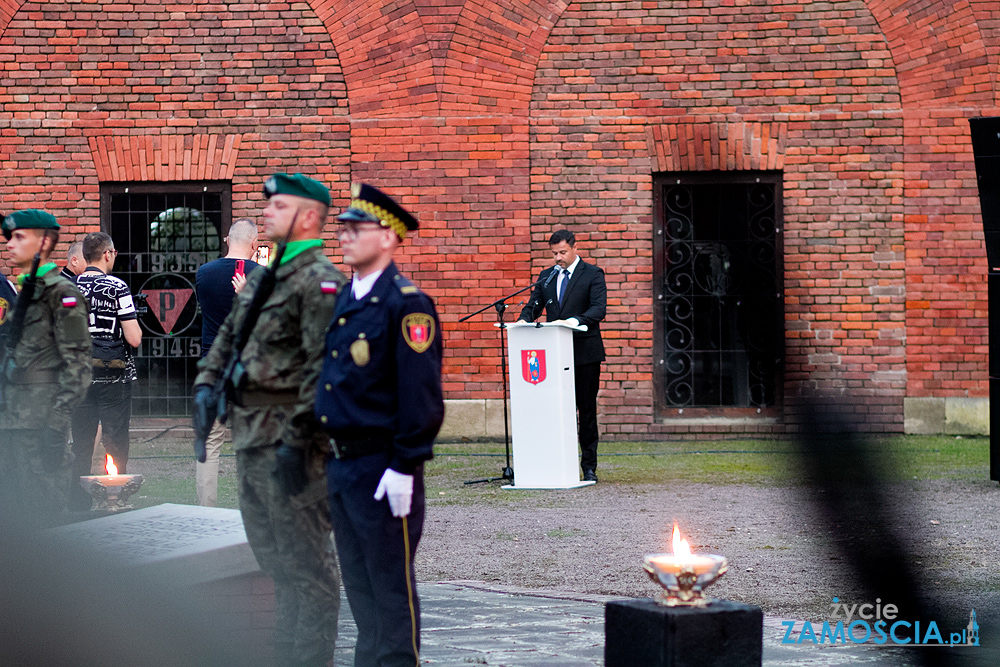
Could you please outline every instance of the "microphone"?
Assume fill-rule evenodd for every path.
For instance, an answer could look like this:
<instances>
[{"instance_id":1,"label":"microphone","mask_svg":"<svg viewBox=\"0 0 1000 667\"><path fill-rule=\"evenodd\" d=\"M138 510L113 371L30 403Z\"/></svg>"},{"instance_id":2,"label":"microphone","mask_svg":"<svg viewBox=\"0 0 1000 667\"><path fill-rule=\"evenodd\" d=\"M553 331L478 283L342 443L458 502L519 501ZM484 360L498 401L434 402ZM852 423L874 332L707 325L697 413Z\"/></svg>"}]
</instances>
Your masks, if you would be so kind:
<instances>
[{"instance_id":1,"label":"microphone","mask_svg":"<svg viewBox=\"0 0 1000 667\"><path fill-rule=\"evenodd\" d=\"M543 286L543 289L547 287L555 276L558 274L558 266L554 266L550 272L549 276L547 277Z\"/></svg>"},{"instance_id":2,"label":"microphone","mask_svg":"<svg viewBox=\"0 0 1000 667\"><path fill-rule=\"evenodd\" d=\"M542 284L543 291L548 286L554 277L558 273L557 266L554 266L545 280L540 279L532 284L533 288ZM537 299L533 298L529 302L534 310L539 302ZM543 310L552 300L551 298L543 307ZM532 294L534 294L534 290L532 290Z\"/></svg>"},{"instance_id":3,"label":"microphone","mask_svg":"<svg viewBox=\"0 0 1000 667\"><path fill-rule=\"evenodd\" d=\"M548 305L552 303L553 299L549 298L545 303L543 306L542 310L543 310L547 309ZM541 322L535 322L536 328L541 328L542 324Z\"/></svg>"}]
</instances>

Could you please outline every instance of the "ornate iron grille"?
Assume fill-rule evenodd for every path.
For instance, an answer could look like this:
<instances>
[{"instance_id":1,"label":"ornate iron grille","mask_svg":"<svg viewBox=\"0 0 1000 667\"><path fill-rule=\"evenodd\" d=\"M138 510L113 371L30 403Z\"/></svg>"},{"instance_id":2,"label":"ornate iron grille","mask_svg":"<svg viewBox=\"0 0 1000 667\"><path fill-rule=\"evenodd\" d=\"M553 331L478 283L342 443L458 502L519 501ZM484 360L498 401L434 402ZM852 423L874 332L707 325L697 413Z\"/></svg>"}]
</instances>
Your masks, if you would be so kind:
<instances>
[{"instance_id":1,"label":"ornate iron grille","mask_svg":"<svg viewBox=\"0 0 1000 667\"><path fill-rule=\"evenodd\" d=\"M119 252L112 273L127 283L134 295L146 294L146 304L137 303L143 339L136 355L137 380L133 388L133 414L137 416L182 416L190 414L192 383L197 372L196 365L201 356L201 316L194 290L195 274L199 266L219 256L222 238L230 223L231 185L222 182L172 183L102 184L102 228L111 235Z\"/></svg>"},{"instance_id":2,"label":"ornate iron grille","mask_svg":"<svg viewBox=\"0 0 1000 667\"><path fill-rule=\"evenodd\" d=\"M749 183L694 183L665 178L660 192L662 251L660 259L662 334L660 373L662 408L709 407L766 408L778 401L778 375L783 348L782 311L778 266L778 203L780 181L772 174L770 179L751 178Z\"/></svg>"}]
</instances>

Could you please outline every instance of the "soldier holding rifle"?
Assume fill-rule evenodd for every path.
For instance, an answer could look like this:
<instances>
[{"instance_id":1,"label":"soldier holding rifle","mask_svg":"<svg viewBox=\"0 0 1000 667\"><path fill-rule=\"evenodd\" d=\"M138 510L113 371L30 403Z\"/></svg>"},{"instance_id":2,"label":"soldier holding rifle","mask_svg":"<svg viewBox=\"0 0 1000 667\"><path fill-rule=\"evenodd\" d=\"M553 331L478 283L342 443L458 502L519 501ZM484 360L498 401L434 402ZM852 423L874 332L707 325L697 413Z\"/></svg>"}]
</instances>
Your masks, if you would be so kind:
<instances>
[{"instance_id":1,"label":"soldier holding rifle","mask_svg":"<svg viewBox=\"0 0 1000 667\"><path fill-rule=\"evenodd\" d=\"M84 397L91 383L91 343L86 302L79 291L60 274L56 265L48 260L61 229L54 216L44 211L29 209L3 216L0 227L7 242L7 255L20 271L21 291L16 303L0 359L0 502L5 510L37 512L50 517L65 508L65 492L69 479L70 454L67 440L72 412Z\"/></svg>"},{"instance_id":2,"label":"soldier holding rifle","mask_svg":"<svg viewBox=\"0 0 1000 667\"><path fill-rule=\"evenodd\" d=\"M331 317L340 287L347 280L323 254L320 233L328 214L330 193L322 183L302 175L278 173L264 181L264 194L269 200L263 214L264 235L279 244L269 267L255 270L237 297L207 356L200 363L195 385L196 456L204 462L206 438L220 409L228 412L236 451L239 502L248 541L262 569L273 578L276 600L275 654L279 665L325 666L334 653L340 600L339 573L332 545L324 466L330 445L312 415L316 381L321 365L325 331Z\"/></svg>"}]
</instances>

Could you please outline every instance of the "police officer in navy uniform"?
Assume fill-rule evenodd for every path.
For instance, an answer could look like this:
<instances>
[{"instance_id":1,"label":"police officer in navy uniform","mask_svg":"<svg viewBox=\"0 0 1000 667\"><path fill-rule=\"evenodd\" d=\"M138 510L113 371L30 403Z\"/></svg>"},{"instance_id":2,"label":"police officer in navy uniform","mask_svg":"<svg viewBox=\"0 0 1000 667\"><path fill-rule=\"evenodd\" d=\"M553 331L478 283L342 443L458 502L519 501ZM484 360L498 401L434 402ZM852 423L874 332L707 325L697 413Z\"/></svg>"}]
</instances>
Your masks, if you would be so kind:
<instances>
[{"instance_id":1,"label":"police officer in navy uniform","mask_svg":"<svg viewBox=\"0 0 1000 667\"><path fill-rule=\"evenodd\" d=\"M355 667L419 666L419 608L412 558L421 537L425 506L423 463L432 458L432 447L444 415L441 381L442 347L440 325L432 300L398 271L391 257L408 232L417 228L417 220L383 192L369 185L354 185L351 206L337 218L343 225L339 232L344 262L354 269L351 287L338 300L326 338L323 368L317 386L316 415L330 435L333 454L327 468L331 515L346 593L358 630Z\"/></svg>"}]
</instances>

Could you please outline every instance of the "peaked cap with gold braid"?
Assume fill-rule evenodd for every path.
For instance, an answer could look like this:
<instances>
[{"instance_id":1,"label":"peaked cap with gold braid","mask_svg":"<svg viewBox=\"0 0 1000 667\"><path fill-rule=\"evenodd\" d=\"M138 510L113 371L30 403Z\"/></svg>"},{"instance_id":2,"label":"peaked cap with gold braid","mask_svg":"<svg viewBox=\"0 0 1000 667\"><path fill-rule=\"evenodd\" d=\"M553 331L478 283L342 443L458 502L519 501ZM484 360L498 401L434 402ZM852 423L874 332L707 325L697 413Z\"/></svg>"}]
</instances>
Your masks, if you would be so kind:
<instances>
[{"instance_id":1,"label":"peaked cap with gold braid","mask_svg":"<svg viewBox=\"0 0 1000 667\"><path fill-rule=\"evenodd\" d=\"M394 231L401 240L405 239L407 231L416 230L419 225L417 219L398 204L389 196L373 186L363 183L354 183L351 190L352 197L351 206L338 216L337 220L345 222L375 222Z\"/></svg>"}]
</instances>

